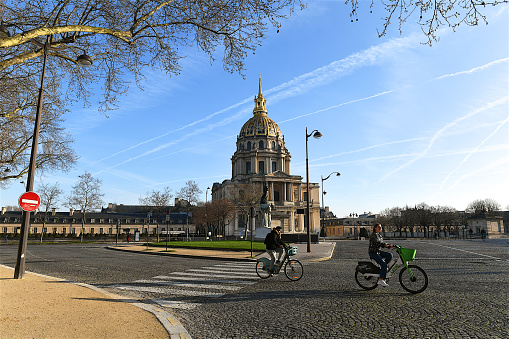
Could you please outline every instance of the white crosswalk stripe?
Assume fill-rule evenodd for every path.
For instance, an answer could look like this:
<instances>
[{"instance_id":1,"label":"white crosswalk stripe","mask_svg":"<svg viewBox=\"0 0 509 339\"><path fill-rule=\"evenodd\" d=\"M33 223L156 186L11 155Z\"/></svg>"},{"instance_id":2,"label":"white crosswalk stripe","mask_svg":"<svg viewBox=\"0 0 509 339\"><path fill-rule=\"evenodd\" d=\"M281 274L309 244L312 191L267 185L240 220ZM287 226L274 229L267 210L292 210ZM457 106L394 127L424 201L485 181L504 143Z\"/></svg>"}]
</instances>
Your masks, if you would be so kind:
<instances>
[{"instance_id":1,"label":"white crosswalk stripe","mask_svg":"<svg viewBox=\"0 0 509 339\"><path fill-rule=\"evenodd\" d=\"M159 275L146 279L140 279L124 284L118 284L108 287L117 291L136 295L141 299L169 308L192 309L200 305L209 298L217 298L223 296L227 293L237 291L247 286L255 283L260 279L255 272L255 263L224 262L196 269L189 269L183 272L173 272L163 275Z\"/></svg>"}]
</instances>

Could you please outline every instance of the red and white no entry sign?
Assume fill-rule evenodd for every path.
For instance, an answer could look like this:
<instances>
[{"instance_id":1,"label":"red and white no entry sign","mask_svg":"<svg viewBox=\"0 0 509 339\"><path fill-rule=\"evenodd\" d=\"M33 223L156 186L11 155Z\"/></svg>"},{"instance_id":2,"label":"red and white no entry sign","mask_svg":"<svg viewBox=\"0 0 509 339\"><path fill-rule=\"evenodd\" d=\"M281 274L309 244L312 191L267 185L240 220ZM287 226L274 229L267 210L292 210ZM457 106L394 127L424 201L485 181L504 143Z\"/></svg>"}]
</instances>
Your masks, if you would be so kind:
<instances>
[{"instance_id":1,"label":"red and white no entry sign","mask_svg":"<svg viewBox=\"0 0 509 339\"><path fill-rule=\"evenodd\" d=\"M36 210L39 206L41 202L40 198L38 194L34 192L27 192L23 194L22 194L19 199L19 206L25 211L32 211Z\"/></svg>"}]
</instances>

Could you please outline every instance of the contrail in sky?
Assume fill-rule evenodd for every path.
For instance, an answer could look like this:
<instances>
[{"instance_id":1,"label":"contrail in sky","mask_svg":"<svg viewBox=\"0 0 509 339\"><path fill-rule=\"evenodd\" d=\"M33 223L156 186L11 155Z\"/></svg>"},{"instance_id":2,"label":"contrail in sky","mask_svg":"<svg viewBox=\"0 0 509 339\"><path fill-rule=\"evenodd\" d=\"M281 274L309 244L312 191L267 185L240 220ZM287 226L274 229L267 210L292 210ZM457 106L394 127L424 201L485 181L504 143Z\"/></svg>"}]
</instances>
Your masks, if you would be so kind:
<instances>
[{"instance_id":1,"label":"contrail in sky","mask_svg":"<svg viewBox=\"0 0 509 339\"><path fill-rule=\"evenodd\" d=\"M496 64L509 61L509 58L504 58L489 63L485 65L471 69L466 71L462 71L450 74L440 76L433 79L431 80L437 80L449 77L451 77L463 74L469 74L482 70L486 69Z\"/></svg>"},{"instance_id":2,"label":"contrail in sky","mask_svg":"<svg viewBox=\"0 0 509 339\"><path fill-rule=\"evenodd\" d=\"M452 175L468 160L473 153L474 153L485 143L494 135L499 131L502 126L509 122L509 115L505 120L500 123L494 131L477 146L469 152L456 168L448 174L442 183L440 187L440 191L444 186L445 184ZM506 100L507 102L507 97Z\"/></svg>"},{"instance_id":3,"label":"contrail in sky","mask_svg":"<svg viewBox=\"0 0 509 339\"><path fill-rule=\"evenodd\" d=\"M375 46L354 54L308 73L302 75L282 84L265 91L266 95L272 93L271 102L275 102L304 93L315 87L328 83L352 72L358 68L378 62L388 53L394 53L394 49L406 47L412 40L406 38L400 38ZM217 126L225 125L241 116L250 109L246 108L239 111L232 116L225 118L221 121L196 130L180 138L156 147L139 155L130 158L103 170L111 169L162 150L175 145L187 139L191 136L205 132ZM109 156L93 162L93 164L109 159L115 156L179 131L195 126L214 117L247 104L253 98L249 98L179 128L142 142L115 153ZM392 93L397 90L388 90L363 98L354 100L336 105L279 122L283 123L319 113L353 103L371 99L384 95ZM436 80L464 74L468 74L485 69L499 63L506 62L509 58L505 58L468 70L445 75L431 79ZM389 176L419 159L418 156L397 169L384 176L380 181L384 180ZM440 130L431 140L423 154L429 151L435 140L441 135ZM467 116L453 122L451 126L468 117ZM177 152L173 152L153 159L157 159ZM448 129L446 125L443 130Z\"/></svg>"},{"instance_id":4,"label":"contrail in sky","mask_svg":"<svg viewBox=\"0 0 509 339\"><path fill-rule=\"evenodd\" d=\"M436 141L442 136L445 131L451 128L457 124L478 114L508 101L508 97L504 97L474 110L463 116L447 124L435 133L431 138L425 150L415 157L404 164L384 175L380 180L378 180L377 184L382 182L390 176L420 159L427 155L433 146Z\"/></svg>"},{"instance_id":5,"label":"contrail in sky","mask_svg":"<svg viewBox=\"0 0 509 339\"><path fill-rule=\"evenodd\" d=\"M275 103L284 99L295 96L308 91L313 88L335 80L350 73L358 68L373 64L377 62L389 53L393 53L395 49L405 47L409 45L411 41L409 38L398 38L351 55L343 59L334 62L310 72L297 77L289 81L265 91L265 94L271 94L271 103ZM208 120L218 115L239 107L253 101L249 98L209 115L204 118L158 136L142 142L115 153L109 156L93 162L93 164L109 159L115 156L166 136L172 133L180 131ZM153 151L157 151L176 144L174 142L156 147ZM149 152L127 160L119 164L119 165L154 152ZM389 93L390 92L384 92L378 94L373 97ZM370 99L368 98L358 99L358 101ZM206 126L202 131L208 129Z\"/></svg>"}]
</instances>

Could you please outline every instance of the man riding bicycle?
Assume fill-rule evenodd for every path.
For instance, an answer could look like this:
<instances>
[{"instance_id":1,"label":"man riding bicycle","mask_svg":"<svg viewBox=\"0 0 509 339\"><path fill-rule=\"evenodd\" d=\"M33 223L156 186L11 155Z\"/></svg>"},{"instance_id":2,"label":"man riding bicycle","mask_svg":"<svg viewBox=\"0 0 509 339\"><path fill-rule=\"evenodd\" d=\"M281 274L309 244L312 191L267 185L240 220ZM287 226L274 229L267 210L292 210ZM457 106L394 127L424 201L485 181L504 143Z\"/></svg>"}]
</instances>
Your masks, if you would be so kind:
<instances>
[{"instance_id":1,"label":"man riding bicycle","mask_svg":"<svg viewBox=\"0 0 509 339\"><path fill-rule=\"evenodd\" d=\"M285 243L281 239L281 226L276 226L278 227L273 228L271 232L267 235L264 242L266 246L266 251L269 255L271 259L269 269L269 271L272 275L275 261L278 265L284 252ZM275 252L279 253L278 254L277 263L275 257Z\"/></svg>"},{"instance_id":2,"label":"man riding bicycle","mask_svg":"<svg viewBox=\"0 0 509 339\"><path fill-rule=\"evenodd\" d=\"M383 238L380 232L382 229L381 223L376 223L373 228L373 232L371 234L369 238L369 257L377 262L381 266L380 275L378 282L378 285L385 287L389 286L386 281L387 265L391 261L393 256L392 253L381 251L380 252L380 248L394 248L395 246L383 242Z\"/></svg>"}]
</instances>

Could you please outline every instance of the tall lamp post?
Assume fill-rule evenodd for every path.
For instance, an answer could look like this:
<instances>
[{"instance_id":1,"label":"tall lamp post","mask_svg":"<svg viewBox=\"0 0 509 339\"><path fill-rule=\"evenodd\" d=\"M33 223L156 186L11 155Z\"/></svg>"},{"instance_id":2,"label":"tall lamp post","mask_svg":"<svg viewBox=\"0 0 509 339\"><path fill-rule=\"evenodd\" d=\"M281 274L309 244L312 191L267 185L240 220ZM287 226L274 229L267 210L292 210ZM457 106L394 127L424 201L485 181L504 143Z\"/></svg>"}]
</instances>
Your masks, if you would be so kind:
<instances>
[{"instance_id":1,"label":"tall lamp post","mask_svg":"<svg viewBox=\"0 0 509 339\"><path fill-rule=\"evenodd\" d=\"M208 205L208 191L210 188L211 187L207 187L206 192L206 197L205 214L206 222L205 233L206 235L204 236L208 237Z\"/></svg>"},{"instance_id":2,"label":"tall lamp post","mask_svg":"<svg viewBox=\"0 0 509 339\"><path fill-rule=\"evenodd\" d=\"M43 64L39 91L38 96L38 102L35 119L35 123L32 144L26 187L26 192L33 191L34 178L34 174L36 167L37 149L39 134L41 116L43 105L43 92L45 76L47 58L50 47L50 35L47 35L45 43L40 47L43 47ZM30 229L30 212L23 211L17 259L15 270L14 279L23 279L25 272L25 261L28 236ZM92 65L92 59L85 54L78 56L76 63L82 66L88 66ZM34 43L39 44L35 39L31 39Z\"/></svg>"},{"instance_id":3,"label":"tall lamp post","mask_svg":"<svg viewBox=\"0 0 509 339\"><path fill-rule=\"evenodd\" d=\"M306 126L306 185L307 197L306 202L307 206L306 211L306 215L307 237L307 253L311 252L311 246L310 223L310 200L311 196L309 188L309 176L308 153L308 137L312 136L317 139L321 138L322 134L317 130L313 130L309 135Z\"/></svg>"},{"instance_id":4,"label":"tall lamp post","mask_svg":"<svg viewBox=\"0 0 509 339\"><path fill-rule=\"evenodd\" d=\"M357 239L357 226L355 222L355 218L358 217L358 214L354 213L350 213L350 218L354 219L352 221L354 225L354 234L356 241Z\"/></svg>"},{"instance_id":5,"label":"tall lamp post","mask_svg":"<svg viewBox=\"0 0 509 339\"><path fill-rule=\"evenodd\" d=\"M322 205L323 215L321 221L321 232L323 232L324 226L325 212L324 195L328 192L324 191L324 181L328 179L329 179L332 174L336 174L336 176L340 176L341 174L338 172L331 172L327 177L323 178L323 176L321 176L321 180L322 196Z\"/></svg>"}]
</instances>

